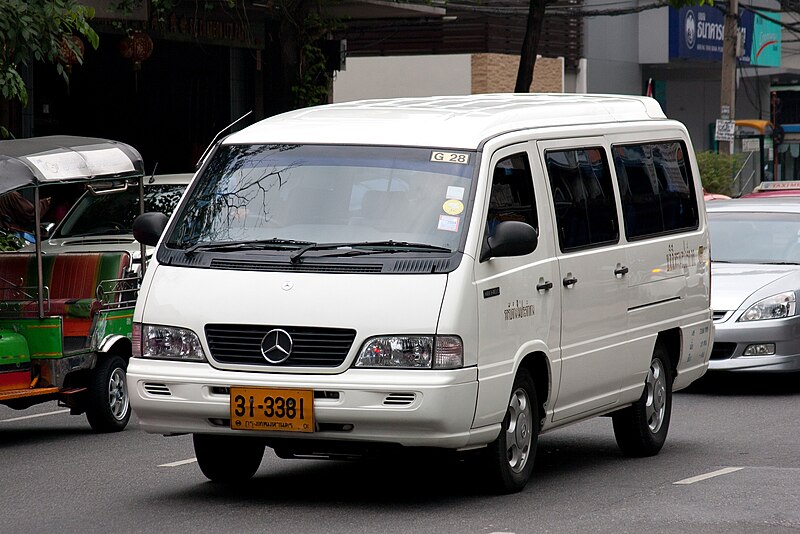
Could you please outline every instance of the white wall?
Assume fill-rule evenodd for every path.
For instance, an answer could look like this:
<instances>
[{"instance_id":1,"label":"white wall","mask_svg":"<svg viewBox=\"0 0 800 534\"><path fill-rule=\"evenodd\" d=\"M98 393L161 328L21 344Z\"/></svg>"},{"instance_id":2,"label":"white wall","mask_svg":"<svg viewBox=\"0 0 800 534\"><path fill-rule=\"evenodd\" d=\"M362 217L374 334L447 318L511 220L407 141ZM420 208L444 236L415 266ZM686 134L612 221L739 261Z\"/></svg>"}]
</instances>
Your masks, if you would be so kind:
<instances>
[{"instance_id":1,"label":"white wall","mask_svg":"<svg viewBox=\"0 0 800 534\"><path fill-rule=\"evenodd\" d=\"M354 58L348 57L346 61L346 70L337 73L333 87L333 102L343 102L371 98L382 98L416 96L455 95L467 95L471 93L471 56L467 54L453 55L423 56L391 56Z\"/></svg>"}]
</instances>

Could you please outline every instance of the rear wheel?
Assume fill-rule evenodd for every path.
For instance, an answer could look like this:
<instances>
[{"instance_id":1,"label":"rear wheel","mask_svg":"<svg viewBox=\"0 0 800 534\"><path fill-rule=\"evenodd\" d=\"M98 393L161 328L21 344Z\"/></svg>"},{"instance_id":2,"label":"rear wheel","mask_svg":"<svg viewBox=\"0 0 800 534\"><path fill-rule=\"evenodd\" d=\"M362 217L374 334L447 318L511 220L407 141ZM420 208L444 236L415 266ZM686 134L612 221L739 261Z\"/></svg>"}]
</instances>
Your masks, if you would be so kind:
<instances>
[{"instance_id":1,"label":"rear wheel","mask_svg":"<svg viewBox=\"0 0 800 534\"><path fill-rule=\"evenodd\" d=\"M527 483L532 473L538 440L539 411L535 386L529 372L524 369L520 369L515 379L506 414L502 424L500 433L496 440L487 447L484 460L490 487L494 492L505 494L521 491Z\"/></svg>"},{"instance_id":2,"label":"rear wheel","mask_svg":"<svg viewBox=\"0 0 800 534\"><path fill-rule=\"evenodd\" d=\"M259 467L266 447L260 440L241 436L194 434L193 439L194 448L199 467L205 476L214 483L230 483L246 481L254 475Z\"/></svg>"},{"instance_id":3,"label":"rear wheel","mask_svg":"<svg viewBox=\"0 0 800 534\"><path fill-rule=\"evenodd\" d=\"M101 357L92 372L86 398L85 409L88 421L93 430L97 432L115 432L123 430L129 421L131 413L129 398L126 382L126 361L118 355L110 355L105 357Z\"/></svg>"},{"instance_id":4,"label":"rear wheel","mask_svg":"<svg viewBox=\"0 0 800 534\"><path fill-rule=\"evenodd\" d=\"M615 436L618 446L625 455L636 457L651 456L657 454L665 442L670 422L672 402L672 379L667 350L662 344L656 344L642 395L636 403L625 409L615 413L612 417Z\"/></svg>"}]
</instances>

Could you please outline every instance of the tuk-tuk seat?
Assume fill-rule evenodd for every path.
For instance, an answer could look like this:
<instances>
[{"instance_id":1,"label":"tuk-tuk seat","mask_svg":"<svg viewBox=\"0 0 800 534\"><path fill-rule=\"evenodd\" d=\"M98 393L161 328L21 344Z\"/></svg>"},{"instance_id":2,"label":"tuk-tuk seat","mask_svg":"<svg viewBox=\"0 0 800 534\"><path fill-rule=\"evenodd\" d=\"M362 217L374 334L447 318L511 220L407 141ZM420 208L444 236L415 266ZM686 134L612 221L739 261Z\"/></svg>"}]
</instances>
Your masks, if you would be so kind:
<instances>
[{"instance_id":1,"label":"tuk-tuk seat","mask_svg":"<svg viewBox=\"0 0 800 534\"><path fill-rule=\"evenodd\" d=\"M81 319L91 319L104 303L98 298L97 289L102 281L121 279L127 272L131 262L130 254L125 251L95 253L66 253L43 256L42 261L43 285L47 288L45 294L45 314L49 316L58 315L68 318ZM36 255L29 253L1 253L0 258L0 283L6 310L18 312L25 317L36 316L38 312L38 303L35 297L37 278ZM17 289L8 285L3 279L21 287Z\"/></svg>"}]
</instances>

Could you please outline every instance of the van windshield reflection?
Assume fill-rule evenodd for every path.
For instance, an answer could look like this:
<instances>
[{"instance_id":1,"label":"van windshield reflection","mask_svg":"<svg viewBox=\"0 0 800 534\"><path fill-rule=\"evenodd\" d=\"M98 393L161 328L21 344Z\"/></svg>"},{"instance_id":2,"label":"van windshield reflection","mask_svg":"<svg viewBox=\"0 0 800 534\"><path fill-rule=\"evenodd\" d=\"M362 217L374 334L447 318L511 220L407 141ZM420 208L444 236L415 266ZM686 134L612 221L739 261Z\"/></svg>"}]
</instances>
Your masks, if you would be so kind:
<instances>
[{"instance_id":1,"label":"van windshield reflection","mask_svg":"<svg viewBox=\"0 0 800 534\"><path fill-rule=\"evenodd\" d=\"M193 253L198 251L251 249L328 250L345 247L381 246L383 251L398 250L419 251L425 249L439 251L457 251L465 233L476 155L473 151L454 152L420 148L307 145L231 145L220 147L192 190L167 241L167 246Z\"/></svg>"}]
</instances>

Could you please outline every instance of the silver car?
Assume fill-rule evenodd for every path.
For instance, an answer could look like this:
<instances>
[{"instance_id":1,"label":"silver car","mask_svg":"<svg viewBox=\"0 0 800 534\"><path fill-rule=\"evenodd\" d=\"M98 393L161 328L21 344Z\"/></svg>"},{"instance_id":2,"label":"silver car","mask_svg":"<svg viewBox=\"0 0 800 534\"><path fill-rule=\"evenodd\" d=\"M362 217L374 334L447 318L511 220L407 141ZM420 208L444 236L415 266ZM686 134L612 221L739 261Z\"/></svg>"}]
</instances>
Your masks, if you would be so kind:
<instances>
[{"instance_id":1,"label":"silver car","mask_svg":"<svg viewBox=\"0 0 800 534\"><path fill-rule=\"evenodd\" d=\"M797 312L797 301L800 290L800 197L763 197L715 201L707 205L711 239L712 280L711 303L714 311L715 335L709 370L773 372L800 371L800 317Z\"/></svg>"},{"instance_id":2,"label":"silver car","mask_svg":"<svg viewBox=\"0 0 800 534\"><path fill-rule=\"evenodd\" d=\"M126 250L131 253L135 266L140 262L140 244L134 240L132 233L132 222L139 212L139 203L138 187L132 184L124 190L120 190L117 183L111 192L100 189L86 191L76 202L58 225L42 243L42 249L45 254L67 252L97 252L115 250ZM158 175L144 178L144 191L145 211L158 211L170 216L192 178L192 173ZM23 250L34 250L33 245L27 245Z\"/></svg>"}]
</instances>

